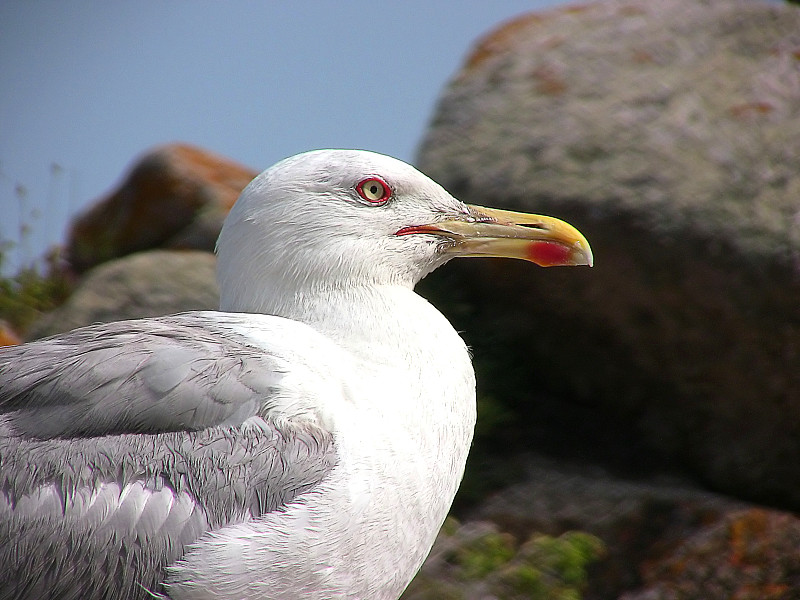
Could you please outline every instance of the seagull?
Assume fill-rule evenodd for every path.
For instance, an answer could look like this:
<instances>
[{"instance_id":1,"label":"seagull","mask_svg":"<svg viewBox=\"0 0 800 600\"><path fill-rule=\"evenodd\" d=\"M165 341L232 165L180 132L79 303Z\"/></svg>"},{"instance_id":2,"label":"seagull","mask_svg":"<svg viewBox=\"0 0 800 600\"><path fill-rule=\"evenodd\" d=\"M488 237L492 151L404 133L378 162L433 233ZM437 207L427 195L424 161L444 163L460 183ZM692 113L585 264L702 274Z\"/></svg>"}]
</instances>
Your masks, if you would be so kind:
<instances>
[{"instance_id":1,"label":"seagull","mask_svg":"<svg viewBox=\"0 0 800 600\"><path fill-rule=\"evenodd\" d=\"M446 516L462 477L476 419L475 377L467 347L445 317L412 289L421 278L454 257L512 257L544 265L592 265L590 245L574 227L555 218L465 205L412 166L385 155L360 150L317 150L287 158L257 176L244 190L224 223L217 246L221 309L88 326L0 352L0 599L125 599L397 599L423 563Z\"/></svg>"}]
</instances>

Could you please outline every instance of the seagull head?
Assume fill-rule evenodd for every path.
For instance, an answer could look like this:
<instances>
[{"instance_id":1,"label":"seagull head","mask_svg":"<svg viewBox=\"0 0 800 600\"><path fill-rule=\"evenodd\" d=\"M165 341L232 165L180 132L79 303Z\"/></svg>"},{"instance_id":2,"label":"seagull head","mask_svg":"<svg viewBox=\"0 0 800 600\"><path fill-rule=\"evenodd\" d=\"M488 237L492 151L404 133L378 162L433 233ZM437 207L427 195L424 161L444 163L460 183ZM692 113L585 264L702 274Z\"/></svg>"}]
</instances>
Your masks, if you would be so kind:
<instances>
[{"instance_id":1,"label":"seagull head","mask_svg":"<svg viewBox=\"0 0 800 600\"><path fill-rule=\"evenodd\" d=\"M385 155L361 150L317 150L287 158L258 175L244 190L224 223L217 245L221 310L265 313L276 309L275 298L295 298L321 291L375 285L398 285L411 288L424 276L454 257L492 256L524 259L543 266L592 264L591 248L582 234L571 225L551 217L486 208L462 203L449 194L444 188L407 163Z\"/></svg>"}]
</instances>

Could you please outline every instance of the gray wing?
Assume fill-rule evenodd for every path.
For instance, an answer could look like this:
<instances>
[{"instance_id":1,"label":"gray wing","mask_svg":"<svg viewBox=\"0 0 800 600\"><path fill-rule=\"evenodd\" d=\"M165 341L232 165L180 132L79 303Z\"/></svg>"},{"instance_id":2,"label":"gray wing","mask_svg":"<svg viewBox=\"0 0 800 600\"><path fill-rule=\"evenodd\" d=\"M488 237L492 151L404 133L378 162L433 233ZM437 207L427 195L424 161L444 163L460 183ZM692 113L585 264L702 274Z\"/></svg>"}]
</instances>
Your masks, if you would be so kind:
<instances>
[{"instance_id":1,"label":"gray wing","mask_svg":"<svg viewBox=\"0 0 800 600\"><path fill-rule=\"evenodd\" d=\"M0 349L0 413L7 414L7 422L19 433L38 438L121 433L152 433L183 430L197 430L219 424L237 425L258 414L281 375L275 358L249 345L243 338L223 329L205 313L186 313L163 318L126 321L87 327L20 346Z\"/></svg>"},{"instance_id":2,"label":"gray wing","mask_svg":"<svg viewBox=\"0 0 800 600\"><path fill-rule=\"evenodd\" d=\"M0 355L0 422L0 599L45 598L153 598L168 566L182 556L185 548L208 530L271 512L320 483L336 462L332 435L310 423L270 419L269 401L280 376L275 359L221 328L202 314L189 314L91 327L8 350Z\"/></svg>"}]
</instances>

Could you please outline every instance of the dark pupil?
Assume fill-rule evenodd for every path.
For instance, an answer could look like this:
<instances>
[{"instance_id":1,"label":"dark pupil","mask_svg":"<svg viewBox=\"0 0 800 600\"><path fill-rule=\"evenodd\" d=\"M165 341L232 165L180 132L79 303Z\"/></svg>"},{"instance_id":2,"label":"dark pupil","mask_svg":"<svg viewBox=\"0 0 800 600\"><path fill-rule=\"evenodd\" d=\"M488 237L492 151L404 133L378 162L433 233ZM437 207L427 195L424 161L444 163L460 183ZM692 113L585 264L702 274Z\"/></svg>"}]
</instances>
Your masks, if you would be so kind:
<instances>
[{"instance_id":1,"label":"dark pupil","mask_svg":"<svg viewBox=\"0 0 800 600\"><path fill-rule=\"evenodd\" d=\"M377 195L379 189L377 185L372 185L370 188L370 190L371 194L376 195Z\"/></svg>"}]
</instances>

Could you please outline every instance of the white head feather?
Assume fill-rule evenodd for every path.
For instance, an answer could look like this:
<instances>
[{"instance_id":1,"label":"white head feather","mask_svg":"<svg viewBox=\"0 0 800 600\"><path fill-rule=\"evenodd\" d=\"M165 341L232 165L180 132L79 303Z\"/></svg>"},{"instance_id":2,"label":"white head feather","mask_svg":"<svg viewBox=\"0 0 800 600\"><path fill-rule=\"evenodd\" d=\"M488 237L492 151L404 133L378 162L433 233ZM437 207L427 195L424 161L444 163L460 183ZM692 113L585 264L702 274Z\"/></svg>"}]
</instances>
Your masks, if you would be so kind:
<instances>
[{"instance_id":1,"label":"white head feather","mask_svg":"<svg viewBox=\"0 0 800 600\"><path fill-rule=\"evenodd\" d=\"M353 150L317 150L289 157L263 172L248 185L227 218L218 241L218 280L221 291L221 309L225 311L281 314L284 304L301 296L329 289L389 284L411 288L424 276L452 257L438 251L442 238L425 235L397 236L396 232L404 227L469 216L468 208L425 175L403 161L372 152ZM370 205L357 192L358 183L370 177L379 177L391 187L391 198L383 205Z\"/></svg>"}]
</instances>

